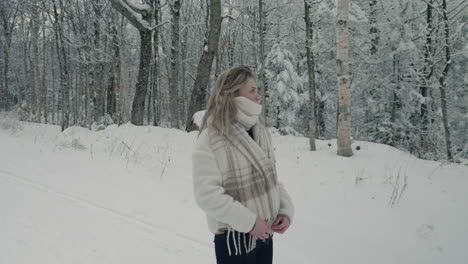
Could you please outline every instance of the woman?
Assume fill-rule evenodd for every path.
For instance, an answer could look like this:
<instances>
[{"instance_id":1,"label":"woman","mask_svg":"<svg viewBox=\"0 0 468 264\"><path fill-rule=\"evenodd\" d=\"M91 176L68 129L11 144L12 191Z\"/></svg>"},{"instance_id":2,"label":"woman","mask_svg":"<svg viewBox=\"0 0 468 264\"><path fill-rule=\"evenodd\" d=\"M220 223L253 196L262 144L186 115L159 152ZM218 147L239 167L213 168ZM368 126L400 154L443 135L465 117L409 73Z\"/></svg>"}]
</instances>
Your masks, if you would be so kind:
<instances>
[{"instance_id":1,"label":"woman","mask_svg":"<svg viewBox=\"0 0 468 264\"><path fill-rule=\"evenodd\" d=\"M271 136L260 118L262 109L253 74L248 67L240 66L223 72L216 82L216 86L209 100L207 109L203 119L199 135L192 154L194 190L195 199L200 208L206 213L209 228L215 235L214 241L217 264L236 263L248 264L253 263L272 263L273 253L273 232L284 233L290 225L293 217L294 209L291 199L281 183L277 179Z\"/></svg>"}]
</instances>

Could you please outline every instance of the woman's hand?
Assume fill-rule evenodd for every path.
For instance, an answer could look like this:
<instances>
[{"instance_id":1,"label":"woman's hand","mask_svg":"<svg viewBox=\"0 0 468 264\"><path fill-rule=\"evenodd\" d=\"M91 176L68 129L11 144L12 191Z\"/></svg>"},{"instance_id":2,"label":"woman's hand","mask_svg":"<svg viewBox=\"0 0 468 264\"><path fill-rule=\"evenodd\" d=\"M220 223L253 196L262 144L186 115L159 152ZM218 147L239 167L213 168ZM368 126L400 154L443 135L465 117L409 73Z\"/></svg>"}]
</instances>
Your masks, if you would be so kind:
<instances>
[{"instance_id":1,"label":"woman's hand","mask_svg":"<svg viewBox=\"0 0 468 264\"><path fill-rule=\"evenodd\" d=\"M256 222L254 227L250 232L251 235L256 239L267 239L269 238L269 234L272 232L271 229L265 221L257 217Z\"/></svg>"},{"instance_id":2,"label":"woman's hand","mask_svg":"<svg viewBox=\"0 0 468 264\"><path fill-rule=\"evenodd\" d=\"M288 228L290 224L289 218L286 216L278 216L271 228L272 228L272 230L278 233L284 233Z\"/></svg>"}]
</instances>

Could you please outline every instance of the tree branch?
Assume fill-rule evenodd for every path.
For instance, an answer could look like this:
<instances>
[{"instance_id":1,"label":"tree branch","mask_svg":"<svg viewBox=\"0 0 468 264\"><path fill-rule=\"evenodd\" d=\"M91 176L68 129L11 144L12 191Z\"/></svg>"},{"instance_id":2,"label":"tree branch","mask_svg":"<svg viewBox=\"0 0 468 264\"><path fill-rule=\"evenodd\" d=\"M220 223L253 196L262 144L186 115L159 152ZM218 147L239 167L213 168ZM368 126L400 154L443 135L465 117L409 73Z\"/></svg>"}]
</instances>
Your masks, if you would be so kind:
<instances>
[{"instance_id":1,"label":"tree branch","mask_svg":"<svg viewBox=\"0 0 468 264\"><path fill-rule=\"evenodd\" d=\"M138 14L144 15L147 13L151 12L151 7L147 4L139 4L135 3L130 0L120 0L135 12L140 13Z\"/></svg>"},{"instance_id":2,"label":"tree branch","mask_svg":"<svg viewBox=\"0 0 468 264\"><path fill-rule=\"evenodd\" d=\"M112 6L125 17L129 20L130 23L134 26L140 31L142 31L151 30L148 22L143 20L142 15L142 14L137 12L128 4L127 0L110 0Z\"/></svg>"}]
</instances>

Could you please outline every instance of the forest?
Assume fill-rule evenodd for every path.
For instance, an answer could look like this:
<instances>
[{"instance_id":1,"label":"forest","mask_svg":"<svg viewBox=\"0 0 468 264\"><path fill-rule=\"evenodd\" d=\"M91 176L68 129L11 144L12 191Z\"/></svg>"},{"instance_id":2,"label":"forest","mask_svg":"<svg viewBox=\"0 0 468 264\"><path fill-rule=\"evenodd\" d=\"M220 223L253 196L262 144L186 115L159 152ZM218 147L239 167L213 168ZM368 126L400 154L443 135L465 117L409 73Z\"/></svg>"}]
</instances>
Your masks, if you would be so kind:
<instances>
[{"instance_id":1,"label":"forest","mask_svg":"<svg viewBox=\"0 0 468 264\"><path fill-rule=\"evenodd\" d=\"M236 65L247 65L256 72L257 85L262 95L267 125L282 134L310 137L310 148L314 149L314 139L338 139L338 144L344 147L343 157L352 155L351 140L367 141L389 145L406 151L423 159L456 161L468 157L468 0L255 0L1 0L0 8L0 111L8 112L23 121L60 125L63 130L74 125L99 130L111 124L131 123L140 126L158 126L190 131L194 129L192 118L195 113L204 109L214 83L221 72Z\"/></svg>"}]
</instances>

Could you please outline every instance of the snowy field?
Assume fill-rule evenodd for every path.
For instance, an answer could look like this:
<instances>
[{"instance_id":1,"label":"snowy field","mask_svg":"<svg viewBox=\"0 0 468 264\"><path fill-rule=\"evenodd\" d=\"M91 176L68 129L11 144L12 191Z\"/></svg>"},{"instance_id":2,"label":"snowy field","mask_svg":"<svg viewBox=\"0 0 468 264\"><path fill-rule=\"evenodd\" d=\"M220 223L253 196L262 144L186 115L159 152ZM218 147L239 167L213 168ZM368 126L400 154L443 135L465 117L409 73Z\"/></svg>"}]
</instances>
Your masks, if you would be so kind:
<instances>
[{"instance_id":1,"label":"snowy field","mask_svg":"<svg viewBox=\"0 0 468 264\"><path fill-rule=\"evenodd\" d=\"M93 132L83 128L72 127L61 133L59 126L19 122L3 118L0 122L0 264L64 264L193 263L197 264L214 263L213 237L208 231L204 215L194 202L191 181L191 148L197 134L156 127L137 127L129 124L109 127L101 131ZM352 158L337 157L335 140L317 142L318 152L309 152L307 138L274 135L280 180L284 182L296 205L296 214L292 227L283 235L275 235L275 263L368 264L403 263L468 264L468 166L421 160L388 146L364 142L354 142L352 147L361 146Z\"/></svg>"}]
</instances>

